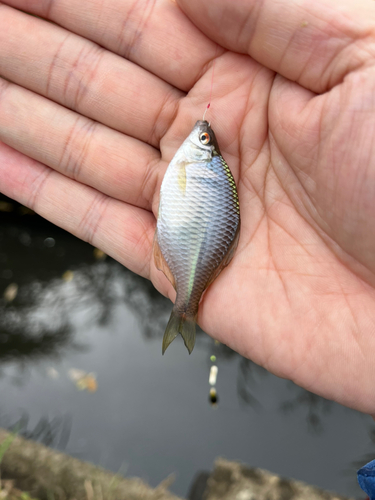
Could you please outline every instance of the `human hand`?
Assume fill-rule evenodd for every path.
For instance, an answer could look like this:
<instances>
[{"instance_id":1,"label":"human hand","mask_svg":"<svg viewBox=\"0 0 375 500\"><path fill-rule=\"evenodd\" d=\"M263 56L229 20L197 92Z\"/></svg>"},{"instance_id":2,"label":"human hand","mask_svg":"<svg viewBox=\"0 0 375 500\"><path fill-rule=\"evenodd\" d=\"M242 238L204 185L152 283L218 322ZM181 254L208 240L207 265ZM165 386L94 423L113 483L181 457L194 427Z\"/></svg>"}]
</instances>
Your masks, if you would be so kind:
<instances>
[{"instance_id":1,"label":"human hand","mask_svg":"<svg viewBox=\"0 0 375 500\"><path fill-rule=\"evenodd\" d=\"M241 213L241 237L234 259L205 293L199 310L199 324L209 334L278 375L290 379L309 390L365 412L375 414L375 196L375 166L373 158L375 66L373 62L375 5L369 2L316 1L311 3L244 0L178 1L186 16L173 0L155 2L122 0L48 1L9 0L0 6L0 73L6 80L0 82L0 190L62 227L97 246L135 272L149 278L160 291L174 299L174 290L152 261L152 243L161 181L169 161L197 119L201 118L209 98L213 60L216 56L211 109L208 115L221 149L237 181ZM48 19L55 25L14 10L20 9Z\"/></svg>"}]
</instances>

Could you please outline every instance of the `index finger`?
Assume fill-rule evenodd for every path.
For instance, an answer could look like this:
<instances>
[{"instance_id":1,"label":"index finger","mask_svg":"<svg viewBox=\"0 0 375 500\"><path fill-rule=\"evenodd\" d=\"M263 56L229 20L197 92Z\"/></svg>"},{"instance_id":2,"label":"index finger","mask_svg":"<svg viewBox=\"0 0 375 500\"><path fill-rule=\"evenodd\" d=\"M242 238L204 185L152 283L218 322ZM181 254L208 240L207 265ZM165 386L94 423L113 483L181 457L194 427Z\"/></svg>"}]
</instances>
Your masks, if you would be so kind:
<instances>
[{"instance_id":1,"label":"index finger","mask_svg":"<svg viewBox=\"0 0 375 500\"><path fill-rule=\"evenodd\" d=\"M179 89L187 92L200 77L205 67L215 56L217 45L208 38L190 21L173 0L159 0L155 1L141 0L80 0L44 0L36 2L32 0L5 0L3 3L52 21L72 32L78 34L135 63Z\"/></svg>"}]
</instances>

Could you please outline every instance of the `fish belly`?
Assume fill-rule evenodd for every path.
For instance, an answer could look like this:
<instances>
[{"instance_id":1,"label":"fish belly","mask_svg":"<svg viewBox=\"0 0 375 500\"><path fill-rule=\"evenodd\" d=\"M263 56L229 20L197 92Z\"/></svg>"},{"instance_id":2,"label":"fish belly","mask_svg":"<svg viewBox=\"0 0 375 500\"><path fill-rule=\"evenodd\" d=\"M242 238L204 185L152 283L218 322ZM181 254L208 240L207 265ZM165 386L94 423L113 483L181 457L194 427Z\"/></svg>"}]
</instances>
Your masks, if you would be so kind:
<instances>
[{"instance_id":1,"label":"fish belly","mask_svg":"<svg viewBox=\"0 0 375 500\"><path fill-rule=\"evenodd\" d=\"M235 236L239 220L239 214L237 196L227 172L218 158L210 162L179 164L170 164L163 180L157 226L157 236L160 249L169 268L175 279L177 295L175 307L179 312L196 316L200 299L210 280L226 255Z\"/></svg>"}]
</instances>

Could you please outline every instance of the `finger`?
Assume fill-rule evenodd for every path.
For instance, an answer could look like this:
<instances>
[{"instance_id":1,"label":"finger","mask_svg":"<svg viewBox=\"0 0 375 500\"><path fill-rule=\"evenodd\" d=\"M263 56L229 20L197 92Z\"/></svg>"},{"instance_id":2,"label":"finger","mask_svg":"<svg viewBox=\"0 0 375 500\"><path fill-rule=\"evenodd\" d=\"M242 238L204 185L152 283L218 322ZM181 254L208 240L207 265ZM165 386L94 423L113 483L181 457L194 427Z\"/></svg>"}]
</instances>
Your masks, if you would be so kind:
<instances>
[{"instance_id":1,"label":"finger","mask_svg":"<svg viewBox=\"0 0 375 500\"><path fill-rule=\"evenodd\" d=\"M178 4L195 24L212 39L231 50L248 54L267 67L317 93L323 92L341 82L347 73L367 63L374 56L373 30L375 15L375 4L364 0L339 0L304 2L297 0L278 1L270 0L213 0L209 2L202 2L198 0L177 0Z\"/></svg>"},{"instance_id":2,"label":"finger","mask_svg":"<svg viewBox=\"0 0 375 500\"><path fill-rule=\"evenodd\" d=\"M142 0L86 0L78 3L74 0L46 0L38 2L30 0L7 0L6 4L45 18L106 48L141 66L181 90L188 91L198 79L207 63L215 57L216 45L189 21L173 0L160 0L156 1Z\"/></svg>"},{"instance_id":3,"label":"finger","mask_svg":"<svg viewBox=\"0 0 375 500\"><path fill-rule=\"evenodd\" d=\"M0 6L0 73L3 77L106 125L158 147L160 138L168 128L177 110L178 103L183 93L135 64L120 57L79 36L72 34L53 24L27 15L7 6ZM27 32L27 43L24 39Z\"/></svg>"},{"instance_id":4,"label":"finger","mask_svg":"<svg viewBox=\"0 0 375 500\"><path fill-rule=\"evenodd\" d=\"M0 140L26 155L83 184L88 185L107 195L150 210L164 171L159 152L152 147L91 120L18 86L0 79Z\"/></svg>"},{"instance_id":5,"label":"finger","mask_svg":"<svg viewBox=\"0 0 375 500\"><path fill-rule=\"evenodd\" d=\"M150 271L149 267L155 222L153 215L149 212L110 198L96 190L72 180L25 156L0 142L0 181L1 191L6 195L29 207L46 219L99 248L109 255L116 259L133 271L145 277L149 278Z\"/></svg>"}]
</instances>

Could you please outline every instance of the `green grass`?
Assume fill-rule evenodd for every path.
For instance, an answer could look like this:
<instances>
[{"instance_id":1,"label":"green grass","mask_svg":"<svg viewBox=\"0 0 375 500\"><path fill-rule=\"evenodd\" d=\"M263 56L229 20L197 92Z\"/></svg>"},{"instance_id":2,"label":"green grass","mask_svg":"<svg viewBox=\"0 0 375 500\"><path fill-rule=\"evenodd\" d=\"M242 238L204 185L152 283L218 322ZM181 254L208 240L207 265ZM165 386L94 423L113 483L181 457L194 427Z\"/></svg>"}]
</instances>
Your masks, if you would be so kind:
<instances>
[{"instance_id":1,"label":"green grass","mask_svg":"<svg viewBox=\"0 0 375 500\"><path fill-rule=\"evenodd\" d=\"M6 489L6 490L2 488L1 473L0 475L0 492L2 500L38 500L32 498L28 493L17 490L12 487ZM5 454L11 445L16 436L16 433L11 433L0 445L0 467Z\"/></svg>"},{"instance_id":2,"label":"green grass","mask_svg":"<svg viewBox=\"0 0 375 500\"><path fill-rule=\"evenodd\" d=\"M9 448L16 436L16 434L12 433L0 444L0 467L4 456L6 452Z\"/></svg>"}]
</instances>

